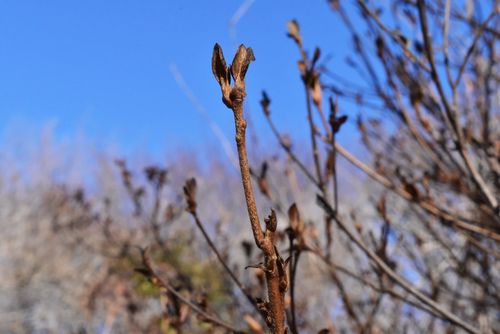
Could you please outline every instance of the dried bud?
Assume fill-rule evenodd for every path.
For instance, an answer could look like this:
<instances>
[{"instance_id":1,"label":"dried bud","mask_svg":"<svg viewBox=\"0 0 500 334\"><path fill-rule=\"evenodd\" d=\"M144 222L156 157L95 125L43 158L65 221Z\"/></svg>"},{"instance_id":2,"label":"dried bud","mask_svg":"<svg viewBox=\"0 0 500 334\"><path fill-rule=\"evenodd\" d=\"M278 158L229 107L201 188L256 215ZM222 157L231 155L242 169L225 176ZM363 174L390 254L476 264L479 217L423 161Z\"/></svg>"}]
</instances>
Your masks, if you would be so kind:
<instances>
[{"instance_id":1,"label":"dried bud","mask_svg":"<svg viewBox=\"0 0 500 334\"><path fill-rule=\"evenodd\" d=\"M192 179L187 180L185 185L183 189L186 198L187 206L187 211L193 214L196 212L196 181L194 178L190 178Z\"/></svg>"},{"instance_id":2,"label":"dried bud","mask_svg":"<svg viewBox=\"0 0 500 334\"><path fill-rule=\"evenodd\" d=\"M418 41L414 41L414 47L416 52L420 54L422 54L424 51L424 47L422 43Z\"/></svg>"},{"instance_id":3,"label":"dried bud","mask_svg":"<svg viewBox=\"0 0 500 334\"><path fill-rule=\"evenodd\" d=\"M253 245L250 241L246 240L243 240L241 243L241 245L244 251L246 257L249 258L251 257L253 249Z\"/></svg>"},{"instance_id":4,"label":"dried bud","mask_svg":"<svg viewBox=\"0 0 500 334\"><path fill-rule=\"evenodd\" d=\"M287 268L288 262L283 259L280 255L276 246L274 246L276 257L277 255L277 260L276 262L278 271L279 279L279 284L280 292L284 293L287 291L288 287L288 281Z\"/></svg>"},{"instance_id":5,"label":"dried bud","mask_svg":"<svg viewBox=\"0 0 500 334\"><path fill-rule=\"evenodd\" d=\"M299 211L297 206L294 202L290 207L288 211L288 215L290 227L291 227L297 236L298 236L302 233L304 229L304 225L301 219Z\"/></svg>"},{"instance_id":6,"label":"dried bud","mask_svg":"<svg viewBox=\"0 0 500 334\"><path fill-rule=\"evenodd\" d=\"M229 97L231 90L230 84L231 80L230 75L230 71L226 64L221 47L216 43L214 47L212 59L212 71L221 88L222 94L222 98L223 102L228 108L232 108L230 97Z\"/></svg>"},{"instance_id":7,"label":"dried bud","mask_svg":"<svg viewBox=\"0 0 500 334\"><path fill-rule=\"evenodd\" d=\"M408 38L401 33L399 33L399 35L397 37L399 40L402 45L403 43L403 46L407 48L408 46Z\"/></svg>"},{"instance_id":8,"label":"dried bud","mask_svg":"<svg viewBox=\"0 0 500 334\"><path fill-rule=\"evenodd\" d=\"M216 79L221 86L230 84L229 70L226 64L222 49L218 43L215 43L212 58L212 71Z\"/></svg>"},{"instance_id":9,"label":"dried bud","mask_svg":"<svg viewBox=\"0 0 500 334\"><path fill-rule=\"evenodd\" d=\"M406 8L407 9L403 9L403 13L404 15L412 25L415 25L417 21L416 17L415 16L410 10Z\"/></svg>"},{"instance_id":10,"label":"dried bud","mask_svg":"<svg viewBox=\"0 0 500 334\"><path fill-rule=\"evenodd\" d=\"M269 108L271 101L265 91L262 92L262 97L260 103L262 107L263 111L266 116L270 116L270 110Z\"/></svg>"},{"instance_id":11,"label":"dried bud","mask_svg":"<svg viewBox=\"0 0 500 334\"><path fill-rule=\"evenodd\" d=\"M145 172L147 178L150 182L154 180L157 174L158 170L155 166L149 166L144 169L144 173Z\"/></svg>"},{"instance_id":12,"label":"dried bud","mask_svg":"<svg viewBox=\"0 0 500 334\"><path fill-rule=\"evenodd\" d=\"M235 87L244 89L245 85L244 83L244 79L250 63L255 60L252 48L248 48L241 44L238 49L235 55L232 63L230 68L232 76L235 82Z\"/></svg>"},{"instance_id":13,"label":"dried bud","mask_svg":"<svg viewBox=\"0 0 500 334\"><path fill-rule=\"evenodd\" d=\"M383 58L384 54L384 50L385 46L384 40L381 36L377 36L375 41L377 53L377 55L379 58Z\"/></svg>"},{"instance_id":14,"label":"dried bud","mask_svg":"<svg viewBox=\"0 0 500 334\"><path fill-rule=\"evenodd\" d=\"M347 115L343 115L337 118L330 117L330 120L329 120L332 131L334 134L338 133L342 125L347 121L348 117Z\"/></svg>"},{"instance_id":15,"label":"dried bud","mask_svg":"<svg viewBox=\"0 0 500 334\"><path fill-rule=\"evenodd\" d=\"M302 40L300 34L300 30L298 22L296 20L292 20L287 23L287 27L288 31L287 36L289 36L291 38L300 46L302 45Z\"/></svg>"},{"instance_id":16,"label":"dried bud","mask_svg":"<svg viewBox=\"0 0 500 334\"><path fill-rule=\"evenodd\" d=\"M261 178L266 178L268 169L268 165L267 161L264 161L261 166L260 177Z\"/></svg>"},{"instance_id":17,"label":"dried bud","mask_svg":"<svg viewBox=\"0 0 500 334\"><path fill-rule=\"evenodd\" d=\"M313 57L312 59L312 63L313 65L319 60L321 53L320 49L317 46L314 51Z\"/></svg>"},{"instance_id":18,"label":"dried bud","mask_svg":"<svg viewBox=\"0 0 500 334\"><path fill-rule=\"evenodd\" d=\"M409 87L410 93L410 100L412 105L414 106L420 103L423 98L423 94L422 89L420 85L417 81L413 80L412 80Z\"/></svg>"},{"instance_id":19,"label":"dried bud","mask_svg":"<svg viewBox=\"0 0 500 334\"><path fill-rule=\"evenodd\" d=\"M246 94L245 91L245 84L244 79L250 63L255 60L255 59L252 49L245 47L242 43L236 53L231 66L227 66L220 46L216 42L214 49L212 59L212 71L221 88L222 94L222 99L225 105L230 109L234 109L236 105L241 105ZM235 81L234 87L231 87L231 75Z\"/></svg>"},{"instance_id":20,"label":"dried bud","mask_svg":"<svg viewBox=\"0 0 500 334\"><path fill-rule=\"evenodd\" d=\"M271 210L271 214L264 220L266 225L267 230L272 231L270 232L275 232L277 228L277 220L275 211L272 208Z\"/></svg>"},{"instance_id":21,"label":"dried bud","mask_svg":"<svg viewBox=\"0 0 500 334\"><path fill-rule=\"evenodd\" d=\"M419 192L415 185L410 183L403 177L402 178L403 190L409 194L412 198L412 199L417 200L419 197Z\"/></svg>"},{"instance_id":22,"label":"dried bud","mask_svg":"<svg viewBox=\"0 0 500 334\"><path fill-rule=\"evenodd\" d=\"M270 198L269 184L266 177L267 175L268 164L264 161L261 167L261 171L259 176L258 177L258 186L261 193L269 198Z\"/></svg>"}]
</instances>

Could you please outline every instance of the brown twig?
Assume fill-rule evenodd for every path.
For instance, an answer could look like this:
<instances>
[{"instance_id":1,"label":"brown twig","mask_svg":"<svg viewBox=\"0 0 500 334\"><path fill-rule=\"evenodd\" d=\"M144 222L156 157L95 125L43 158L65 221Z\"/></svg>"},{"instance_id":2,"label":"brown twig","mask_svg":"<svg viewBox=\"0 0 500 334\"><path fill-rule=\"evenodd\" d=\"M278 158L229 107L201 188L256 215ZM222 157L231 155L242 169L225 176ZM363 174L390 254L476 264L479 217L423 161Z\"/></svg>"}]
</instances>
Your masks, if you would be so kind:
<instances>
[{"instance_id":1,"label":"brown twig","mask_svg":"<svg viewBox=\"0 0 500 334\"><path fill-rule=\"evenodd\" d=\"M373 290L382 294L387 294L410 305L427 313L433 316L441 319L446 320L446 318L442 315L429 307L414 301L408 298L408 296L402 294L394 290L378 286L374 283L368 280L362 275L357 274L346 268L340 265L334 263L329 259L320 253L312 249L306 249L311 252L320 259L327 265L328 265L330 270L339 272L365 285Z\"/></svg>"},{"instance_id":2,"label":"brown twig","mask_svg":"<svg viewBox=\"0 0 500 334\"><path fill-rule=\"evenodd\" d=\"M194 178L187 181L184 187L184 191L187 203L187 210L191 215L194 219L197 226L202 233L205 240L216 256L218 260L221 264L230 277L236 285L245 296L249 302L253 305L256 310L259 311L257 303L255 299L251 295L247 288L240 281L229 267L225 260L220 253L212 240L209 236L199 218L197 213L196 206L196 183Z\"/></svg>"},{"instance_id":3,"label":"brown twig","mask_svg":"<svg viewBox=\"0 0 500 334\"><path fill-rule=\"evenodd\" d=\"M246 123L243 113L243 101L246 95L245 86L245 75L250 63L255 59L251 48L240 45L230 67L227 66L220 46L215 44L212 60L212 71L221 87L223 103L233 111L236 135L236 140L242 181L247 207L250 222L255 242L258 248L262 250L265 260L264 267L267 285L268 301L263 306L262 311L265 316L267 324L272 333L281 334L285 332L285 314L284 297L287 287L287 281L284 261L280 257L274 244L277 221L275 213L271 210L271 215L265 220L266 226L266 232L262 231L258 215L249 166L245 139ZM230 75L234 80L234 86L230 86Z\"/></svg>"},{"instance_id":4,"label":"brown twig","mask_svg":"<svg viewBox=\"0 0 500 334\"><path fill-rule=\"evenodd\" d=\"M457 87L461 80L464 71L469 59L474 51L479 40L482 36L482 34L487 27L488 23L497 15L496 8L493 8L491 12L483 23L479 27L474 37L473 41L467 50L466 54L459 68L456 78L453 82L453 87Z\"/></svg>"}]
</instances>

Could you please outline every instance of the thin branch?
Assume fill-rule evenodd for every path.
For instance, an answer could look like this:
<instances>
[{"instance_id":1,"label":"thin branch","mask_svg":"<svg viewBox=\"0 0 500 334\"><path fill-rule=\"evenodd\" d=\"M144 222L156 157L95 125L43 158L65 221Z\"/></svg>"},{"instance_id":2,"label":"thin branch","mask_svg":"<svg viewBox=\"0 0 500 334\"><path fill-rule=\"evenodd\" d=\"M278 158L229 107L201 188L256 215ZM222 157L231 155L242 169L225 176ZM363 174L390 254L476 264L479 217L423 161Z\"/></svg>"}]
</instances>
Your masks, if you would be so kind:
<instances>
[{"instance_id":1,"label":"thin branch","mask_svg":"<svg viewBox=\"0 0 500 334\"><path fill-rule=\"evenodd\" d=\"M198 228L199 228L203 235L207 243L212 250L223 267L230 277L241 291L245 295L247 299L254 307L258 312L258 308L255 299L253 298L248 290L240 281L229 267L224 259L211 239L208 235L196 212L195 211L192 215Z\"/></svg>"},{"instance_id":2,"label":"thin branch","mask_svg":"<svg viewBox=\"0 0 500 334\"><path fill-rule=\"evenodd\" d=\"M449 32L450 18L451 0L446 0L445 9L444 21L443 34L443 46L444 62L448 81L453 91L454 95L456 87L453 82L451 75L449 60L448 48L449 40Z\"/></svg>"},{"instance_id":3,"label":"thin branch","mask_svg":"<svg viewBox=\"0 0 500 334\"><path fill-rule=\"evenodd\" d=\"M234 333L243 333L243 331L236 328L231 325L226 323L220 319L214 316L209 314L193 303L181 294L175 289L166 281L159 276L154 269L150 260L147 256L145 250L142 250L142 263L146 268L148 272L143 274L149 277L154 284L164 288L185 304L196 313L212 323L228 330Z\"/></svg>"},{"instance_id":4,"label":"thin branch","mask_svg":"<svg viewBox=\"0 0 500 334\"><path fill-rule=\"evenodd\" d=\"M456 79L455 79L453 84L456 88L460 82L462 76L469 59L475 49L477 44L488 24L497 14L495 7L492 11L487 18L479 27L474 37L473 41L469 47L463 60L459 68Z\"/></svg>"},{"instance_id":5,"label":"thin branch","mask_svg":"<svg viewBox=\"0 0 500 334\"><path fill-rule=\"evenodd\" d=\"M291 320L291 329L292 333L296 334L300 333L298 332L297 321L296 308L295 287L297 270L301 251L292 249L291 250L292 256L291 263L289 266L290 288L290 298Z\"/></svg>"},{"instance_id":6,"label":"thin branch","mask_svg":"<svg viewBox=\"0 0 500 334\"><path fill-rule=\"evenodd\" d=\"M420 67L427 72L431 71L429 67L408 48L406 44L401 37L399 31L388 28L382 21L379 16L368 8L364 0L358 0L357 4L358 3L366 14L372 18L382 31L386 33L397 43L398 43L403 50L404 55L412 62L416 64Z\"/></svg>"},{"instance_id":7,"label":"thin branch","mask_svg":"<svg viewBox=\"0 0 500 334\"><path fill-rule=\"evenodd\" d=\"M365 278L340 265L334 263L318 252L312 249L306 249L320 258L327 266L328 264L330 270L334 270L342 273L365 285L373 290L382 294L387 294L410 305L427 313L432 316L445 320L447 319L443 316L427 306L421 304L409 299L407 295L403 295L395 291L395 290L379 287Z\"/></svg>"}]
</instances>

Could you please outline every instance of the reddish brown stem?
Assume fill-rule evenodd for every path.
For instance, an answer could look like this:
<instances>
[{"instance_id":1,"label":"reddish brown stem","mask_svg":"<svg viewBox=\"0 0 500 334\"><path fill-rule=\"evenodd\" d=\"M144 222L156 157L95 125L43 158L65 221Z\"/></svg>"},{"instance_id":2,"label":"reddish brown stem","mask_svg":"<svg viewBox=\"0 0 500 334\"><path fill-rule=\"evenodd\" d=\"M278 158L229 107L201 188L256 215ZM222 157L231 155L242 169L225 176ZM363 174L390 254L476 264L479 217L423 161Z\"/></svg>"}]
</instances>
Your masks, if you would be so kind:
<instances>
[{"instance_id":1,"label":"reddish brown stem","mask_svg":"<svg viewBox=\"0 0 500 334\"><path fill-rule=\"evenodd\" d=\"M274 244L274 238L277 222L274 210L266 221L266 232L262 231L258 214L251 178L246 145L246 128L247 124L243 112L243 100L246 95L244 79L250 62L255 59L251 48L247 48L243 45L240 46L230 67L226 66L221 47L216 43L212 60L212 68L214 75L221 87L224 104L233 111L234 117L236 137L235 138L237 146L241 176L249 218L255 242L258 248L263 251L265 262L264 268L267 286L268 301L264 303L261 310L272 333L281 334L285 333L285 312L284 297L287 287L286 273L284 262L280 257ZM229 74L234 78L234 86L230 85Z\"/></svg>"},{"instance_id":2,"label":"reddish brown stem","mask_svg":"<svg viewBox=\"0 0 500 334\"><path fill-rule=\"evenodd\" d=\"M268 302L268 311L271 318L269 324L273 333L284 333L285 329L284 294L280 285L280 276L278 272L277 255L274 248L273 231L266 231L265 235L261 228L256 205L249 167L245 136L246 128L246 122L243 116L242 102L233 104L233 108L236 133L236 140L241 174L245 197L250 221L256 245L261 249L265 257L265 265L269 304Z\"/></svg>"}]
</instances>

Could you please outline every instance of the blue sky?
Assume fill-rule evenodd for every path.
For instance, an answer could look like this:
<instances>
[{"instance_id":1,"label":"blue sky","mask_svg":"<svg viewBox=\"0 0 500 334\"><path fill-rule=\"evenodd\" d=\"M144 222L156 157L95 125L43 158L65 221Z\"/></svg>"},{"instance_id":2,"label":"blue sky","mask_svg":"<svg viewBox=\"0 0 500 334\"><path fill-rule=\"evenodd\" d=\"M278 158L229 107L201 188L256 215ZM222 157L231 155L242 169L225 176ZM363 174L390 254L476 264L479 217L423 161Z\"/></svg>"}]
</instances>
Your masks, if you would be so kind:
<instances>
[{"instance_id":1,"label":"blue sky","mask_svg":"<svg viewBox=\"0 0 500 334\"><path fill-rule=\"evenodd\" d=\"M145 150L154 154L167 152L183 147L201 149L208 145L217 145L217 139L175 80L171 69L175 67L212 120L216 122L226 136L233 139L232 113L221 104L219 88L212 75L210 63L213 43L220 42L230 63L236 46L241 42L253 48L256 58L247 75L248 106L252 123L265 142L273 140L259 107L260 91L265 88L272 100L272 111L281 128L298 140L307 138L304 95L296 67L298 52L292 41L286 37L286 22L291 19L299 20L306 47L311 50L317 45L326 46L322 54L331 56L329 64L342 74L346 74L343 59L351 44L337 15L330 10L326 1L272 1L254 0L232 30L229 23L244 1L25 1L3 0L0 4L0 135L8 128L38 129L48 122L56 121L56 136L69 138L79 132L98 145L117 145L125 152Z\"/></svg>"}]
</instances>

